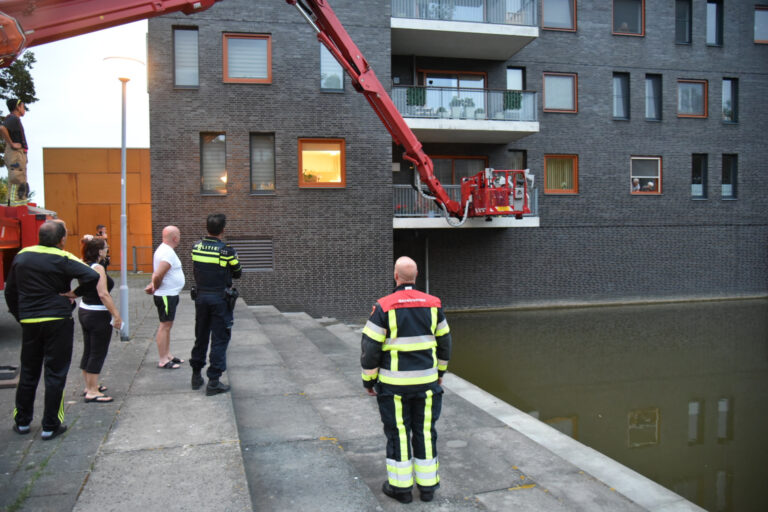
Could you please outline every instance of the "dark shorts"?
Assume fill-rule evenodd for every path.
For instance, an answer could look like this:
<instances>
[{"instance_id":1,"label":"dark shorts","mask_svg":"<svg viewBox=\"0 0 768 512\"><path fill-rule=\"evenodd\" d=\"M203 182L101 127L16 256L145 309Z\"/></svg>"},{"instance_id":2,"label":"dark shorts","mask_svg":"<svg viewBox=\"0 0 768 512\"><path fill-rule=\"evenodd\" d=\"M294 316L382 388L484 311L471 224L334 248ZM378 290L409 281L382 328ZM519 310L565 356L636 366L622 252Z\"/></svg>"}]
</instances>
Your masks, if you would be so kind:
<instances>
[{"instance_id":1,"label":"dark shorts","mask_svg":"<svg viewBox=\"0 0 768 512\"><path fill-rule=\"evenodd\" d=\"M174 321L177 307L179 300L179 295L174 296L153 296L154 302L157 308L160 322L169 322Z\"/></svg>"}]
</instances>

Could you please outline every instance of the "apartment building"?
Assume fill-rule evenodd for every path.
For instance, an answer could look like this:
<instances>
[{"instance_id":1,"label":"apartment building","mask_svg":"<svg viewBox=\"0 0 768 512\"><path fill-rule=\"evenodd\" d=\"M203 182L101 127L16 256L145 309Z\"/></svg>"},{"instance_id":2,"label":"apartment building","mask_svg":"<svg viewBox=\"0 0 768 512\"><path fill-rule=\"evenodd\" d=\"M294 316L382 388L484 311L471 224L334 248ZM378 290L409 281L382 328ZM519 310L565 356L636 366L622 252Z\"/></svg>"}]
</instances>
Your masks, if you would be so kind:
<instances>
[{"instance_id":1,"label":"apartment building","mask_svg":"<svg viewBox=\"0 0 768 512\"><path fill-rule=\"evenodd\" d=\"M455 309L550 304L765 295L768 290L768 211L766 203L768 149L762 141L768 128L768 5L714 0L613 0L599 3L574 0L332 0L334 10L434 162L436 175L453 195L463 178L485 169L530 169L536 185L529 193L534 212L520 220L474 219L459 228L449 227L436 208L413 191L414 172L377 117L301 17L285 2L226 0L199 14L166 16L149 21L149 75L154 239L167 223L181 226L183 254L203 232L205 215L218 210L228 214L227 238L238 248L246 269L239 287L249 303L352 319L365 318L374 299L390 290L392 259L407 253L421 265L420 285L443 298L446 307Z\"/></svg>"}]
</instances>

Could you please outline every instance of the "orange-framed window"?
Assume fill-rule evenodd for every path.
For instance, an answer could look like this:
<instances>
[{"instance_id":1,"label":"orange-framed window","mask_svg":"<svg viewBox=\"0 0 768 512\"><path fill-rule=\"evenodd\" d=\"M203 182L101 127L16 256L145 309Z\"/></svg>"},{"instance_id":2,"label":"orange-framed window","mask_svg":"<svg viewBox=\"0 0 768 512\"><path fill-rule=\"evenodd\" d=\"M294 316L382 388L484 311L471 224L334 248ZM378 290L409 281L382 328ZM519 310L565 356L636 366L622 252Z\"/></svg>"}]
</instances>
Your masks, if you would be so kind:
<instances>
[{"instance_id":1,"label":"orange-framed window","mask_svg":"<svg viewBox=\"0 0 768 512\"><path fill-rule=\"evenodd\" d=\"M754 42L760 44L768 44L768 5L755 5L754 18Z\"/></svg>"},{"instance_id":2,"label":"orange-framed window","mask_svg":"<svg viewBox=\"0 0 768 512\"><path fill-rule=\"evenodd\" d=\"M543 75L543 111L548 112L571 113L578 113L578 78L577 74L571 73L557 73L545 72Z\"/></svg>"},{"instance_id":3,"label":"orange-framed window","mask_svg":"<svg viewBox=\"0 0 768 512\"><path fill-rule=\"evenodd\" d=\"M577 0L542 0L542 21L541 23L542 29L550 30L569 31L575 32L577 29Z\"/></svg>"},{"instance_id":4,"label":"orange-framed window","mask_svg":"<svg viewBox=\"0 0 768 512\"><path fill-rule=\"evenodd\" d=\"M613 29L612 33L616 35L644 36L645 24L645 4L644 0L613 0Z\"/></svg>"},{"instance_id":5,"label":"orange-framed window","mask_svg":"<svg viewBox=\"0 0 768 512\"><path fill-rule=\"evenodd\" d=\"M705 80L698 80L678 79L678 117L705 118L708 116L708 82Z\"/></svg>"},{"instance_id":6,"label":"orange-framed window","mask_svg":"<svg viewBox=\"0 0 768 512\"><path fill-rule=\"evenodd\" d=\"M299 174L298 179L300 188L342 188L346 186L345 158L345 139L310 139L299 139L299 154L298 158L299 164Z\"/></svg>"},{"instance_id":7,"label":"orange-framed window","mask_svg":"<svg viewBox=\"0 0 768 512\"><path fill-rule=\"evenodd\" d=\"M272 83L271 56L271 35L262 34L223 33L223 81L227 83Z\"/></svg>"},{"instance_id":8,"label":"orange-framed window","mask_svg":"<svg viewBox=\"0 0 768 512\"><path fill-rule=\"evenodd\" d=\"M630 159L630 177L631 193L634 195L660 195L662 192L662 158L658 156L632 156Z\"/></svg>"},{"instance_id":9,"label":"orange-framed window","mask_svg":"<svg viewBox=\"0 0 768 512\"><path fill-rule=\"evenodd\" d=\"M544 155L544 192L547 194L578 194L578 155L556 154Z\"/></svg>"},{"instance_id":10,"label":"orange-framed window","mask_svg":"<svg viewBox=\"0 0 768 512\"><path fill-rule=\"evenodd\" d=\"M463 178L473 176L482 171L488 167L488 158L484 156L435 156L429 155L433 162L434 168L434 173L442 185L460 185Z\"/></svg>"}]
</instances>

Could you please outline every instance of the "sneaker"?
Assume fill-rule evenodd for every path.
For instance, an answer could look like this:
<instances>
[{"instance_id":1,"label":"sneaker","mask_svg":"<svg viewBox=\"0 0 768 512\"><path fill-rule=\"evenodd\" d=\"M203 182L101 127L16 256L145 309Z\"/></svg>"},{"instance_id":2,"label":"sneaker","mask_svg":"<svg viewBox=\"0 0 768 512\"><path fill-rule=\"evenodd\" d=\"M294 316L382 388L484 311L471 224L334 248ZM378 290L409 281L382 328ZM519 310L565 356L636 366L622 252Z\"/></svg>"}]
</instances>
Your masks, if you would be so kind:
<instances>
[{"instance_id":1,"label":"sneaker","mask_svg":"<svg viewBox=\"0 0 768 512\"><path fill-rule=\"evenodd\" d=\"M43 430L41 436L42 440L45 441L51 440L66 432L67 426L61 423L56 430L52 431L47 431Z\"/></svg>"},{"instance_id":2,"label":"sneaker","mask_svg":"<svg viewBox=\"0 0 768 512\"><path fill-rule=\"evenodd\" d=\"M201 374L201 370L193 370L191 381L191 388L194 390L198 390L204 384L204 380Z\"/></svg>"},{"instance_id":3,"label":"sneaker","mask_svg":"<svg viewBox=\"0 0 768 512\"><path fill-rule=\"evenodd\" d=\"M224 393L230 391L230 386L222 383L217 379L210 379L206 388L206 396L212 396L220 393Z\"/></svg>"},{"instance_id":4,"label":"sneaker","mask_svg":"<svg viewBox=\"0 0 768 512\"><path fill-rule=\"evenodd\" d=\"M397 491L390 485L388 481L385 481L382 486L382 492L386 495L396 500L401 503L406 504L412 502L412 494L410 490L406 491Z\"/></svg>"},{"instance_id":5,"label":"sneaker","mask_svg":"<svg viewBox=\"0 0 768 512\"><path fill-rule=\"evenodd\" d=\"M13 431L21 435L29 434L31 432L31 428L29 425L25 426L17 425L19 424L14 424L12 428L13 428Z\"/></svg>"}]
</instances>

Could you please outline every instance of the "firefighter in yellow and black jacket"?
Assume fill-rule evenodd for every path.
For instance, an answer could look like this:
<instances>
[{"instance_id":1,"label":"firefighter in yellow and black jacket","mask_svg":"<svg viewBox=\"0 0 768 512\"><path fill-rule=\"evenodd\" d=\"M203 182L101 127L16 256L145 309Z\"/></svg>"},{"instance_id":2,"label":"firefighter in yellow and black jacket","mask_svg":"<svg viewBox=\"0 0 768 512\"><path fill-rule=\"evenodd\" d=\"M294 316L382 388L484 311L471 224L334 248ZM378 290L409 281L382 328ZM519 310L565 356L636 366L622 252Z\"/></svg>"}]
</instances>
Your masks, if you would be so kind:
<instances>
[{"instance_id":1,"label":"firefighter in yellow and black jacket","mask_svg":"<svg viewBox=\"0 0 768 512\"><path fill-rule=\"evenodd\" d=\"M440 299L414 289L418 265L409 257L400 257L395 264L394 276L397 287L393 293L378 300L363 330L361 363L363 384L370 395L376 395L387 441L386 460L388 479L381 488L385 494L403 503L411 502L414 479L420 491L421 501L431 501L439 485L435 424L440 415L442 400L442 376L446 370L451 350L451 337Z\"/></svg>"}]
</instances>

